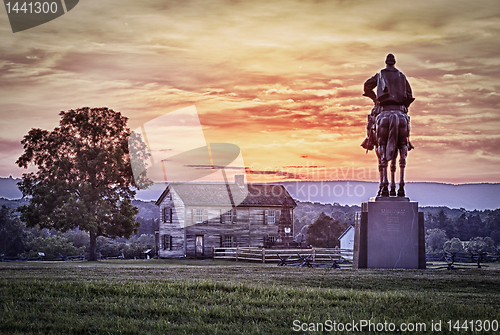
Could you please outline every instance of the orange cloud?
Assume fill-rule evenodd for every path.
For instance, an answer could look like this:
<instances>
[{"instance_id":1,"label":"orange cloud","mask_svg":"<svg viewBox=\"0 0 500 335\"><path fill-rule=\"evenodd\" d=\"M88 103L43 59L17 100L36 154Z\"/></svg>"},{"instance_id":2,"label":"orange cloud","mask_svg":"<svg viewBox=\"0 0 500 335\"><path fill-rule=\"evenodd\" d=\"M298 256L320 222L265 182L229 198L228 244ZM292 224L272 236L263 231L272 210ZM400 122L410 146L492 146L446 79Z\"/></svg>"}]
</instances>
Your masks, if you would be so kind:
<instances>
[{"instance_id":1,"label":"orange cloud","mask_svg":"<svg viewBox=\"0 0 500 335\"><path fill-rule=\"evenodd\" d=\"M410 109L413 141L417 149L409 154L408 175L413 181L500 182L497 166L500 93L499 29L498 20L500 10L495 0L475 2L456 0L406 2L380 1L263 1L237 2L228 0L183 2L111 0L102 3L90 2L82 3L67 15L21 34L12 34L7 26L0 26L0 103L2 136L7 141L18 142L31 127L52 129L58 124L58 111L83 106L107 106L129 117L132 129L167 112L195 104L208 142L232 142L242 148L246 166L257 165L281 172L285 166L323 166L330 169L377 166L373 152L367 154L358 146L365 134L366 115L371 109L371 101L361 96L363 82L384 66L384 56L391 51L396 55L397 65L408 77L417 99ZM0 145L4 153L0 167L0 175L20 176L21 171L15 167L13 151Z\"/></svg>"}]
</instances>

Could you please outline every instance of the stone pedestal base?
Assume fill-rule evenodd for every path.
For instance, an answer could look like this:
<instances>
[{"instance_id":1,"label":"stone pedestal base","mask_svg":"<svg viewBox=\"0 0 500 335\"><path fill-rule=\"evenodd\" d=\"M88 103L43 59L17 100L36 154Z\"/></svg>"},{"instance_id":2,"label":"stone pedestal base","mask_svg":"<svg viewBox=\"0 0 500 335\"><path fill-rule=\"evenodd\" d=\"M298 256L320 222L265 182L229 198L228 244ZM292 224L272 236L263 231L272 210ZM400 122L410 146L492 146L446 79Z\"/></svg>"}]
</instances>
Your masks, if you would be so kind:
<instances>
[{"instance_id":1,"label":"stone pedestal base","mask_svg":"<svg viewBox=\"0 0 500 335\"><path fill-rule=\"evenodd\" d=\"M404 197L377 197L363 203L362 208L361 219L356 222L355 231L354 251L353 268L421 269L425 269L425 254L424 221L423 213L418 213L418 202L413 202Z\"/></svg>"}]
</instances>

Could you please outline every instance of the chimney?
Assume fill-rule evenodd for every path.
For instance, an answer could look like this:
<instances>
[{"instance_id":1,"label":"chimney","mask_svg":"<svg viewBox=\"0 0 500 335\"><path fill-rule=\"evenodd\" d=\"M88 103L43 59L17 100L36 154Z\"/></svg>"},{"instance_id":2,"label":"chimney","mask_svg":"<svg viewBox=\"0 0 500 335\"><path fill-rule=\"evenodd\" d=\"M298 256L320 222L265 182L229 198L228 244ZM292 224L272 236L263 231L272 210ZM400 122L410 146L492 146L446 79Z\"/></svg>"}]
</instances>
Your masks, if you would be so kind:
<instances>
[{"instance_id":1,"label":"chimney","mask_svg":"<svg viewBox=\"0 0 500 335\"><path fill-rule=\"evenodd\" d=\"M244 187L245 178L244 177L246 176L242 175L235 175L235 184L239 186L240 187Z\"/></svg>"}]
</instances>

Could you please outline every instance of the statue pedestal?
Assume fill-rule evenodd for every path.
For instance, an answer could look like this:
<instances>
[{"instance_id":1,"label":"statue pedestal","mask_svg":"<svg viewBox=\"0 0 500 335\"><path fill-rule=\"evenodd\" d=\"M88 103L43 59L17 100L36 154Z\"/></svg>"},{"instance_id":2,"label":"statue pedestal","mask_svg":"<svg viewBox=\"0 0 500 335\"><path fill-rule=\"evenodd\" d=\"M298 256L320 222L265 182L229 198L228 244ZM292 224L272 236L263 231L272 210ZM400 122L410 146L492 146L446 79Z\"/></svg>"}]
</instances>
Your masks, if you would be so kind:
<instances>
[{"instance_id":1,"label":"statue pedestal","mask_svg":"<svg viewBox=\"0 0 500 335\"><path fill-rule=\"evenodd\" d=\"M367 202L362 203L361 219L356 222L355 229L353 268L421 269L425 269L426 264L425 257L424 218L422 213L418 212L418 202L411 201L405 197L376 197Z\"/></svg>"}]
</instances>

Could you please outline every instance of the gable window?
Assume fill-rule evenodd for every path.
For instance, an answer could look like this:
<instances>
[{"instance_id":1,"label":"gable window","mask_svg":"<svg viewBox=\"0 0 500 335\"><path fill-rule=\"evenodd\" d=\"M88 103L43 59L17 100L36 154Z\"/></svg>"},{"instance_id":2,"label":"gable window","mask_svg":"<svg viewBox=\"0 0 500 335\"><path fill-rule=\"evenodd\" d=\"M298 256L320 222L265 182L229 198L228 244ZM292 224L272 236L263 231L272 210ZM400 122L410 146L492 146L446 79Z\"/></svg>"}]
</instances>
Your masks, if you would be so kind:
<instances>
[{"instance_id":1,"label":"gable window","mask_svg":"<svg viewBox=\"0 0 500 335\"><path fill-rule=\"evenodd\" d=\"M172 250L172 236L168 235L163 235L163 250Z\"/></svg>"},{"instance_id":2,"label":"gable window","mask_svg":"<svg viewBox=\"0 0 500 335\"><path fill-rule=\"evenodd\" d=\"M172 208L166 207L163 210L163 222L167 223L171 223L172 221Z\"/></svg>"}]
</instances>

